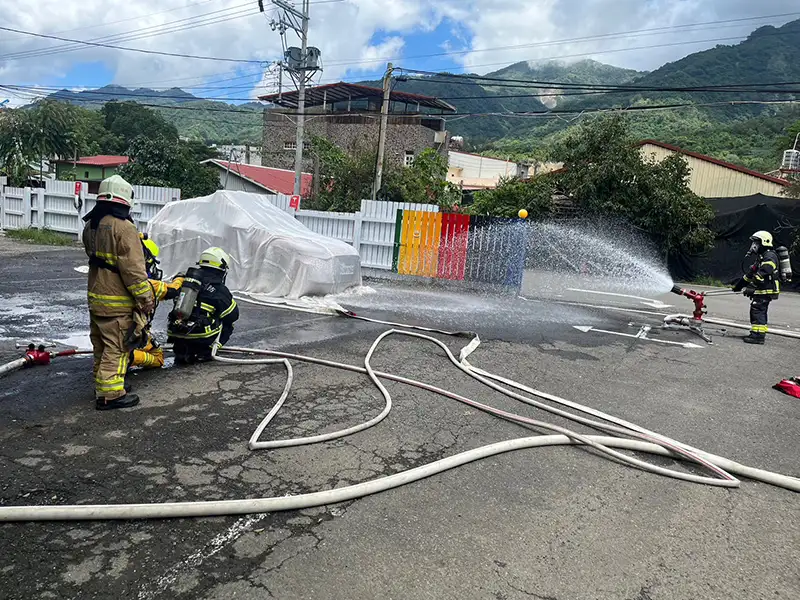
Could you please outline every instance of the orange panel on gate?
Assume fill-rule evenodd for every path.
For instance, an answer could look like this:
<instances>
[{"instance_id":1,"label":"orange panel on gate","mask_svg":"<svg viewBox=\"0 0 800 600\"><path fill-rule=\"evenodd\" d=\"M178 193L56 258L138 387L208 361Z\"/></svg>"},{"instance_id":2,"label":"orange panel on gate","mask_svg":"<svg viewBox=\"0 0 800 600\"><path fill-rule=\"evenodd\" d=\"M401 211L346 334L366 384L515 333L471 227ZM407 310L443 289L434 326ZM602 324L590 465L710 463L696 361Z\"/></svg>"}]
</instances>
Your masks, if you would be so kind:
<instances>
[{"instance_id":1,"label":"orange panel on gate","mask_svg":"<svg viewBox=\"0 0 800 600\"><path fill-rule=\"evenodd\" d=\"M423 211L403 211L403 216L398 264L398 273L428 277L436 277L438 270L438 254L440 241L442 216L438 213Z\"/></svg>"}]
</instances>

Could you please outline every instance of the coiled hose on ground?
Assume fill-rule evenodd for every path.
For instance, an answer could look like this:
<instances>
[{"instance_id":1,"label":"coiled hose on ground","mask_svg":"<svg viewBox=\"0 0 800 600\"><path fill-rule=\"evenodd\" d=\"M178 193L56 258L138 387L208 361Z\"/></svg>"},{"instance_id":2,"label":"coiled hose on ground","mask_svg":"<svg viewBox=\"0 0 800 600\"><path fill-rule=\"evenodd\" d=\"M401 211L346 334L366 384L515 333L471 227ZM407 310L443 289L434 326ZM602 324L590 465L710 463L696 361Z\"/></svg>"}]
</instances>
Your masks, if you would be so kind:
<instances>
[{"instance_id":1,"label":"coiled hose on ground","mask_svg":"<svg viewBox=\"0 0 800 600\"><path fill-rule=\"evenodd\" d=\"M800 479L745 466L725 458L706 453L603 412L538 391L516 382L471 366L466 359L479 343L477 336L463 349L458 360L441 340L421 333L391 329L378 336L367 353L363 367L295 354L246 348L226 348L215 353L215 361L237 364L282 364L288 374L282 395L251 436L248 446L253 450L298 446L340 438L366 429L380 422L391 410L393 400L380 379L412 385L461 402L480 410L518 424L557 432L553 434L519 438L491 444L461 453L412 469L359 484L300 495L247 499L143 504L40 506L0 506L0 521L91 520L201 517L259 513L300 509L346 501L392 489L480 459L519 449L558 445L585 445L615 460L649 472L692 482L724 487L738 487L740 483L732 473L800 492ZM385 404L379 414L364 423L326 434L284 440L260 441L260 436L288 398L294 377L291 359L366 374L384 397ZM390 335L403 335L428 341L437 345L457 368L487 386L522 402L614 435L585 435L554 425L498 409L426 383L374 370L370 361L381 342ZM717 476L708 477L661 467L622 453L617 450L636 451L693 461ZM608 422L603 423L545 404L500 385L500 383ZM267 356L271 358L241 358L242 354ZM454 335L465 333L439 332Z\"/></svg>"}]
</instances>

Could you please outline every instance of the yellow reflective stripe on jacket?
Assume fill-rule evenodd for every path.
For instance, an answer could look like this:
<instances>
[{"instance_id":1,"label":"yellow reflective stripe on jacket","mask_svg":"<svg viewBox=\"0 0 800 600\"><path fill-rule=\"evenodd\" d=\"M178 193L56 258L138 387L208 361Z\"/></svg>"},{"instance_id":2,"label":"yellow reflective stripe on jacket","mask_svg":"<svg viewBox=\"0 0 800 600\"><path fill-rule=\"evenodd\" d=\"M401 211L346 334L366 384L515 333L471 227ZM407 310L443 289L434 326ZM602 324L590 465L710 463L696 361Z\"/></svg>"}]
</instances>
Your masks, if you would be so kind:
<instances>
[{"instance_id":1,"label":"yellow reflective stripe on jacket","mask_svg":"<svg viewBox=\"0 0 800 600\"><path fill-rule=\"evenodd\" d=\"M232 301L231 305L220 314L220 318L223 318L229 314L235 309L237 305L235 300L232 300Z\"/></svg>"},{"instance_id":2,"label":"yellow reflective stripe on jacket","mask_svg":"<svg viewBox=\"0 0 800 600\"><path fill-rule=\"evenodd\" d=\"M771 265L773 268L773 269L777 269L777 266L775 262L773 261L765 261L761 263L761 266L767 265Z\"/></svg>"},{"instance_id":3,"label":"yellow reflective stripe on jacket","mask_svg":"<svg viewBox=\"0 0 800 600\"><path fill-rule=\"evenodd\" d=\"M151 289L150 284L148 280L143 281L126 287L134 296L142 296L147 294Z\"/></svg>"},{"instance_id":4,"label":"yellow reflective stripe on jacket","mask_svg":"<svg viewBox=\"0 0 800 600\"><path fill-rule=\"evenodd\" d=\"M209 313L214 313L217 309L212 305L202 302L200 304L201 309Z\"/></svg>"},{"instance_id":5,"label":"yellow reflective stripe on jacket","mask_svg":"<svg viewBox=\"0 0 800 600\"><path fill-rule=\"evenodd\" d=\"M202 339L212 337L218 335L222 330L222 325L214 329L211 329L207 326L203 332L197 333L183 334L168 332L171 337L182 339Z\"/></svg>"},{"instance_id":6,"label":"yellow reflective stripe on jacket","mask_svg":"<svg viewBox=\"0 0 800 600\"><path fill-rule=\"evenodd\" d=\"M104 295L88 292L88 301L89 305L105 306L110 307L134 307L134 299L130 296L124 296Z\"/></svg>"},{"instance_id":7,"label":"yellow reflective stripe on jacket","mask_svg":"<svg viewBox=\"0 0 800 600\"><path fill-rule=\"evenodd\" d=\"M113 266L117 265L118 257L112 253L100 252L95 251L94 254L96 257L101 259L107 263Z\"/></svg>"}]
</instances>

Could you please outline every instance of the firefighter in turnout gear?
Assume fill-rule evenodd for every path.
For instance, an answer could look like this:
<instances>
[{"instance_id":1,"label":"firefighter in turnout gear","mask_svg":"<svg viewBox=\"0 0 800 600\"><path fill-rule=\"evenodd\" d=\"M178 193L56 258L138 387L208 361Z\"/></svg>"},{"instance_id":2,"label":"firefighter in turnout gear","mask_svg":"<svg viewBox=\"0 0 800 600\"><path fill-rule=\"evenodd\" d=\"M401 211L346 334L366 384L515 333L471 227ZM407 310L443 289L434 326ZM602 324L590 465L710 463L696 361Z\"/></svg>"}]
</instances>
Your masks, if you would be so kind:
<instances>
[{"instance_id":1,"label":"firefighter in turnout gear","mask_svg":"<svg viewBox=\"0 0 800 600\"><path fill-rule=\"evenodd\" d=\"M744 338L744 343L755 344L764 344L768 326L768 310L771 301L778 298L780 290L779 258L773 247L773 236L767 231L758 231L750 237L751 245L748 255L755 254L757 258L748 271L733 288L734 291L743 291L745 296L751 298L750 316L751 326L750 334Z\"/></svg>"},{"instance_id":2,"label":"firefighter in turnout gear","mask_svg":"<svg viewBox=\"0 0 800 600\"><path fill-rule=\"evenodd\" d=\"M187 270L179 296L175 303L175 307L169 316L168 341L172 343L176 364L189 364L211 360L212 347L219 336L219 345L225 345L233 332L234 324L239 319L239 309L229 290L224 284L231 258L220 248L213 247L201 253L196 267Z\"/></svg>"},{"instance_id":3,"label":"firefighter in turnout gear","mask_svg":"<svg viewBox=\"0 0 800 600\"><path fill-rule=\"evenodd\" d=\"M160 249L156 243L145 235L140 233L145 261L147 275L155 297L155 307L157 308L159 302L163 300L172 300L178 295L183 282L183 277L176 277L170 282L161 281L163 273L159 267L158 257L160 253ZM129 361L129 367L154 368L161 368L164 364L164 352L153 335L148 324L145 330L144 342L138 347L130 352Z\"/></svg>"},{"instance_id":4,"label":"firefighter in turnout gear","mask_svg":"<svg viewBox=\"0 0 800 600\"><path fill-rule=\"evenodd\" d=\"M90 315L90 335L94 353L94 368L96 409L103 410L135 406L139 401L138 395L128 392L125 385L132 340L143 333L147 318L154 308L153 290L148 280L141 240L130 215L133 202L133 190L130 184L117 174L101 182L95 207L83 218L86 223L82 237L86 253L89 257L88 300Z\"/></svg>"}]
</instances>

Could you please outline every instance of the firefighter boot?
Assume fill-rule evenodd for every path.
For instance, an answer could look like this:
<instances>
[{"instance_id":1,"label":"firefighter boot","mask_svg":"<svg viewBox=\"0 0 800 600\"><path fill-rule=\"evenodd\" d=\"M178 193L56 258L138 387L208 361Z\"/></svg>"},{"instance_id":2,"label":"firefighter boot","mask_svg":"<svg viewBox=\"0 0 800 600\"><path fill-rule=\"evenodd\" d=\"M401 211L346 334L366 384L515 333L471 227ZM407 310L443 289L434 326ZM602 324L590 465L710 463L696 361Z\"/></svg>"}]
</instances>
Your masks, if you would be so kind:
<instances>
[{"instance_id":1,"label":"firefighter boot","mask_svg":"<svg viewBox=\"0 0 800 600\"><path fill-rule=\"evenodd\" d=\"M104 398L98 398L96 401L96 410L109 410L121 408L128 408L138 405L140 400L137 394L129 393L121 397L111 400L107 400Z\"/></svg>"},{"instance_id":2,"label":"firefighter boot","mask_svg":"<svg viewBox=\"0 0 800 600\"><path fill-rule=\"evenodd\" d=\"M752 333L752 331L749 335L743 338L744 343L751 344L756 344L761 345L765 344L765 334L761 333Z\"/></svg>"}]
</instances>

